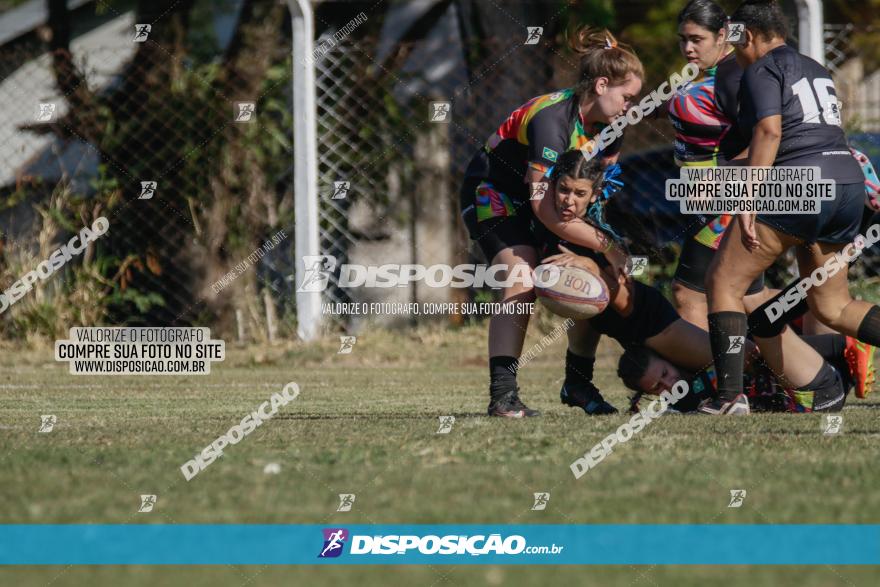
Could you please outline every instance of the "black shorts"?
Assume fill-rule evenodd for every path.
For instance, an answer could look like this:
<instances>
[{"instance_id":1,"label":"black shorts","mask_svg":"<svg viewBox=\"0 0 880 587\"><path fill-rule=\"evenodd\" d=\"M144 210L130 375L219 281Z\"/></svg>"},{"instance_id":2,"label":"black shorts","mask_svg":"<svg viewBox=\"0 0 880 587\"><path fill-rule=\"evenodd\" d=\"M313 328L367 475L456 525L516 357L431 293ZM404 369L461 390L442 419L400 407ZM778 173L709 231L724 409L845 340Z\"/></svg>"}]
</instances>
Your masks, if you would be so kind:
<instances>
[{"instance_id":1,"label":"black shorts","mask_svg":"<svg viewBox=\"0 0 880 587\"><path fill-rule=\"evenodd\" d=\"M538 244L532 232L531 221L534 216L529 202L514 202L514 215L493 217L478 222L475 200L477 188L484 179L477 177L466 177L463 183L461 191L461 210L462 218L469 234L470 238L476 242L485 255L487 263L491 263L497 254L504 249L519 245L526 245L538 249Z\"/></svg>"},{"instance_id":2,"label":"black shorts","mask_svg":"<svg viewBox=\"0 0 880 587\"><path fill-rule=\"evenodd\" d=\"M673 279L691 290L705 294L706 292L705 281L708 270L716 252L715 250L696 241L692 235L688 235L685 239L681 252L678 265ZM763 272L756 280L751 283L746 293L750 295L761 292L764 288L764 277Z\"/></svg>"},{"instance_id":3,"label":"black shorts","mask_svg":"<svg viewBox=\"0 0 880 587\"><path fill-rule=\"evenodd\" d=\"M622 345L644 344L646 340L662 332L673 323L680 319L679 315L671 304L657 289L634 280L633 305L632 311L628 317L624 317L610 307L600 314L590 320L591 326L600 333L615 339Z\"/></svg>"},{"instance_id":4,"label":"black shorts","mask_svg":"<svg viewBox=\"0 0 880 587\"><path fill-rule=\"evenodd\" d=\"M784 412L793 413L816 412L837 412L843 408L852 383L845 380L837 369L826 361L824 361L815 379L811 382L810 386L795 390L785 390L779 382L775 375L766 365L762 365L757 374L751 377L746 376L745 380L750 405L755 412Z\"/></svg>"},{"instance_id":5,"label":"black shorts","mask_svg":"<svg viewBox=\"0 0 880 587\"><path fill-rule=\"evenodd\" d=\"M865 188L864 183L835 184L835 199L822 201L819 214L785 215L768 215L758 214L756 220L778 231L803 240L805 244L819 242L837 244L850 243L857 236L865 204Z\"/></svg>"},{"instance_id":6,"label":"black shorts","mask_svg":"<svg viewBox=\"0 0 880 587\"><path fill-rule=\"evenodd\" d=\"M827 362L824 362L811 388L797 391L797 393L806 394L809 400L811 410L815 412L837 412L843 408L850 388L844 380L839 371Z\"/></svg>"}]
</instances>

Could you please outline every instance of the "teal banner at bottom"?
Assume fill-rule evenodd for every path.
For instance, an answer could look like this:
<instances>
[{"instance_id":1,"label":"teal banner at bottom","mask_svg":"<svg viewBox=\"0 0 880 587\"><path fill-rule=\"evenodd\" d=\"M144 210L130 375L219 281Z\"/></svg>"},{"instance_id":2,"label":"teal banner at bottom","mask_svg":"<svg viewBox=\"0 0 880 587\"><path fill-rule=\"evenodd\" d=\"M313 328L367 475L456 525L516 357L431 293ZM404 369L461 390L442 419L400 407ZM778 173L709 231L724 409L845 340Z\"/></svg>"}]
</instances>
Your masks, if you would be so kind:
<instances>
[{"instance_id":1,"label":"teal banner at bottom","mask_svg":"<svg viewBox=\"0 0 880 587\"><path fill-rule=\"evenodd\" d=\"M880 565L880 525L357 525L0 525L0 565L214 565L417 564L643 565Z\"/></svg>"}]
</instances>

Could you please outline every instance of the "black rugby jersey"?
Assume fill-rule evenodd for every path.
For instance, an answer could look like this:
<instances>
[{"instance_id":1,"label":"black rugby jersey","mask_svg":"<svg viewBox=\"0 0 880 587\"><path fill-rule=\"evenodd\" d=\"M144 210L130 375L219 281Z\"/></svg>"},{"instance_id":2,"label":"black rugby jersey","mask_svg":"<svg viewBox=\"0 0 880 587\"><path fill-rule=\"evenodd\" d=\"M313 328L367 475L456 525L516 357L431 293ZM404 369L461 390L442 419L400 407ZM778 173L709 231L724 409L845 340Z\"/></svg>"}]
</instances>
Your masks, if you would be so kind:
<instances>
[{"instance_id":1,"label":"black rugby jersey","mask_svg":"<svg viewBox=\"0 0 880 587\"><path fill-rule=\"evenodd\" d=\"M545 227L540 221L533 219L531 223L533 235L538 243L539 259L543 259L550 256L563 253L559 245L566 247L574 254L592 259L601 268L611 266L603 253L589 248L566 241ZM604 233L606 238L610 241L615 240L593 224L588 222L591 226Z\"/></svg>"},{"instance_id":2,"label":"black rugby jersey","mask_svg":"<svg viewBox=\"0 0 880 587\"><path fill-rule=\"evenodd\" d=\"M817 62L799 53L785 44L769 52L745 70L740 87L739 131L750 140L755 125L764 118L775 115L782 116L782 137L774 166L820 166L823 179L832 179L840 183L862 183L864 179L861 170L849 151L845 135L841 127L841 115L836 92L830 73Z\"/></svg>"}]
</instances>

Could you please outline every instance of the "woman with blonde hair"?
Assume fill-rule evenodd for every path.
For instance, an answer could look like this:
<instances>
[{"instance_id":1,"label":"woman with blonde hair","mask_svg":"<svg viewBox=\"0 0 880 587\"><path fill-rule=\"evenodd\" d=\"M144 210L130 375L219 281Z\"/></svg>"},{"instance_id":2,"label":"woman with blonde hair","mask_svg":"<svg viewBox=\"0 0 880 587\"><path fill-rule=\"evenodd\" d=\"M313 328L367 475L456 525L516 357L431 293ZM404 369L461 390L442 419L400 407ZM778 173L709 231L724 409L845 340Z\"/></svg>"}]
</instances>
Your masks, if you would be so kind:
<instances>
[{"instance_id":1,"label":"woman with blonde hair","mask_svg":"<svg viewBox=\"0 0 880 587\"><path fill-rule=\"evenodd\" d=\"M634 97L640 92L644 76L643 66L632 50L619 44L609 31L581 28L571 38L571 46L580 59L576 86L533 98L512 112L472 160L466 171L461 192L461 211L471 238L476 241L490 263L506 265L507 274L537 265L537 246L530 226L534 219L565 240L604 253L612 265L622 274L626 261L626 255L599 230L579 218L562 218L554 207L552 191L530 200L530 185L547 183L545 176L561 155L571 149L589 150L604 127L627 111ZM526 313L496 315L490 319L489 336L490 401L488 411L490 416L519 417L540 415L520 401L516 370L530 316ZM582 384L564 402L587 410L601 394L591 383L595 350L586 356L568 352L565 373L579 373ZM535 298L533 287L523 284L515 284L503 290L503 302L532 302ZM598 154L605 164L616 162L622 141L618 140ZM598 335L594 335L592 347L598 342Z\"/></svg>"}]
</instances>

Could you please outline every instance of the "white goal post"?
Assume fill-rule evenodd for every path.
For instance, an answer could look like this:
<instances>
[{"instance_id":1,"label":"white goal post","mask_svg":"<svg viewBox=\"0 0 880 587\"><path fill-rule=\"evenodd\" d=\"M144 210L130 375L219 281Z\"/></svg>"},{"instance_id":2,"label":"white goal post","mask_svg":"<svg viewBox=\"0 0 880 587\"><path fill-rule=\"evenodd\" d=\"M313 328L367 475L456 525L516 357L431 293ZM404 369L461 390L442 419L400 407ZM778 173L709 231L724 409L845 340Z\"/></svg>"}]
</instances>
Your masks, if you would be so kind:
<instances>
[{"instance_id":1,"label":"white goal post","mask_svg":"<svg viewBox=\"0 0 880 587\"><path fill-rule=\"evenodd\" d=\"M825 62L825 48L823 34L824 25L823 0L796 0L798 15L798 26L799 52L810 57L824 66Z\"/></svg>"},{"instance_id":2,"label":"white goal post","mask_svg":"<svg viewBox=\"0 0 880 587\"><path fill-rule=\"evenodd\" d=\"M294 119L294 167L295 231L294 247L295 265L295 287L303 283L305 270L303 257L320 255L319 225L318 220L316 114L316 89L314 63L312 59L314 39L314 20L310 0L287 0L292 20L292 88ZM309 341L319 337L321 328L321 292L296 292L297 332L300 339Z\"/></svg>"}]
</instances>

